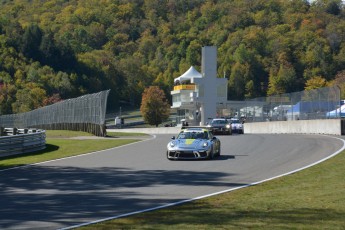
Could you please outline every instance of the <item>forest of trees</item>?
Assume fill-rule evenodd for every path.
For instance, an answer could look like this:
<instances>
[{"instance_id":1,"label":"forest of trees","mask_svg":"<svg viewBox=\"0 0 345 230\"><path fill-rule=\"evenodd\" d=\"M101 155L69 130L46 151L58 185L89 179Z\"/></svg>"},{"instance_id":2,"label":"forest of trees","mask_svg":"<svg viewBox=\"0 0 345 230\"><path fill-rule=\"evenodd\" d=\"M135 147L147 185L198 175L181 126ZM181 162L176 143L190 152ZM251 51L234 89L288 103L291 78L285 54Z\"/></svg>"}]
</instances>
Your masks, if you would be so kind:
<instances>
[{"instance_id":1,"label":"forest of trees","mask_svg":"<svg viewBox=\"0 0 345 230\"><path fill-rule=\"evenodd\" d=\"M218 75L228 77L228 100L237 100L298 91L342 83L345 78L345 10L341 0L315 0L310 2L306 0L82 0L0 0L0 114L6 114L24 112L65 99L111 88L108 104L114 109L121 104L129 104L139 107L144 89L152 85L158 86L165 91L167 99L173 86L173 79L181 75L193 64L200 72L201 58L201 46L218 46Z\"/></svg>"}]
</instances>

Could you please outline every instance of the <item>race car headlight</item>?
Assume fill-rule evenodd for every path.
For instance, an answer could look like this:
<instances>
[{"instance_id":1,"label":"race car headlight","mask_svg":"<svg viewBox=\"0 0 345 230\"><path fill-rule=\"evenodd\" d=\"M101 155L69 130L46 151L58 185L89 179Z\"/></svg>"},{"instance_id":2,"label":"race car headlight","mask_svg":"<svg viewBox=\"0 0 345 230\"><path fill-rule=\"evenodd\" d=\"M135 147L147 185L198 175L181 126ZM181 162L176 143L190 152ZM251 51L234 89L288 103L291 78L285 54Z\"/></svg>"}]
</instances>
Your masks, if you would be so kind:
<instances>
[{"instance_id":1,"label":"race car headlight","mask_svg":"<svg viewBox=\"0 0 345 230\"><path fill-rule=\"evenodd\" d=\"M202 145L203 147L207 147L208 145L207 141L206 143L205 141Z\"/></svg>"},{"instance_id":2,"label":"race car headlight","mask_svg":"<svg viewBox=\"0 0 345 230\"><path fill-rule=\"evenodd\" d=\"M175 147L175 143L174 142L170 142L170 147Z\"/></svg>"},{"instance_id":3,"label":"race car headlight","mask_svg":"<svg viewBox=\"0 0 345 230\"><path fill-rule=\"evenodd\" d=\"M226 128L230 128L230 125L228 124L227 123Z\"/></svg>"}]
</instances>

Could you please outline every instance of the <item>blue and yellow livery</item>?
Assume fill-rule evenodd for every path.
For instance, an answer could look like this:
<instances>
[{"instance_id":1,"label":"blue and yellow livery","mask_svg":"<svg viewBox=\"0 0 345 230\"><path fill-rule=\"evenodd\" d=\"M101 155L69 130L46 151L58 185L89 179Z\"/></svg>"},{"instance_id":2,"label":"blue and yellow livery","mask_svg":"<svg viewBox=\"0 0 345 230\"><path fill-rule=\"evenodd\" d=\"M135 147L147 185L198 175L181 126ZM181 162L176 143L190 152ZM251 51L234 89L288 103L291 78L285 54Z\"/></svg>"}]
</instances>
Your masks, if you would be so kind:
<instances>
[{"instance_id":1,"label":"blue and yellow livery","mask_svg":"<svg viewBox=\"0 0 345 230\"><path fill-rule=\"evenodd\" d=\"M221 151L221 147L220 140L211 133L209 129L205 128L197 127L183 127L183 128L176 138L172 136L172 141L169 142L167 146L167 157L169 160L188 159L212 159L217 156L220 156Z\"/></svg>"}]
</instances>

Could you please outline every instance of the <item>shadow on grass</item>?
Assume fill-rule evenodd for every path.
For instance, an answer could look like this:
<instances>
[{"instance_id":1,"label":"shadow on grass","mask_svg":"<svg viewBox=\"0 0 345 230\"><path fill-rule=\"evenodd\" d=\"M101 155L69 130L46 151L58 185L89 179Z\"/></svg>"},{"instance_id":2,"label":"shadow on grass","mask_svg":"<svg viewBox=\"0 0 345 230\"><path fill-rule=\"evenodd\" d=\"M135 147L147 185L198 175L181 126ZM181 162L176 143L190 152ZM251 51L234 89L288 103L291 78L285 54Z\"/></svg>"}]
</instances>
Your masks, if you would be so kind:
<instances>
[{"instance_id":1,"label":"shadow on grass","mask_svg":"<svg viewBox=\"0 0 345 230\"><path fill-rule=\"evenodd\" d=\"M54 145L50 144L46 144L46 148L45 149L29 153L25 153L9 156L0 158L0 162L3 162L7 160L14 160L19 159L25 157L40 156L38 155L46 154L51 152L56 151L59 149L59 146ZM2 163L0 163L0 170L10 168L21 166L26 164L19 163L17 164L5 165Z\"/></svg>"},{"instance_id":2,"label":"shadow on grass","mask_svg":"<svg viewBox=\"0 0 345 230\"><path fill-rule=\"evenodd\" d=\"M163 210L159 212L159 221L156 213L146 213L136 219L135 216L128 226L122 224L122 227L136 228L137 226L150 225L154 223L159 224L162 229L168 228L175 229L173 225L196 226L203 226L212 229L247 229L249 228L266 229L322 229L326 228L333 229L342 228L344 222L343 218L345 213L333 209L325 208L299 208L283 210L271 210L245 209L230 209L215 208L211 209L209 204L202 202L198 202L197 204L185 205L176 208L174 212L170 210ZM115 228L121 224L121 219L119 222L113 221L110 226ZM207 220L199 217L207 215ZM94 229L95 226L89 225L90 229ZM189 229L198 229L192 227ZM88 227L83 229L89 229Z\"/></svg>"}]
</instances>

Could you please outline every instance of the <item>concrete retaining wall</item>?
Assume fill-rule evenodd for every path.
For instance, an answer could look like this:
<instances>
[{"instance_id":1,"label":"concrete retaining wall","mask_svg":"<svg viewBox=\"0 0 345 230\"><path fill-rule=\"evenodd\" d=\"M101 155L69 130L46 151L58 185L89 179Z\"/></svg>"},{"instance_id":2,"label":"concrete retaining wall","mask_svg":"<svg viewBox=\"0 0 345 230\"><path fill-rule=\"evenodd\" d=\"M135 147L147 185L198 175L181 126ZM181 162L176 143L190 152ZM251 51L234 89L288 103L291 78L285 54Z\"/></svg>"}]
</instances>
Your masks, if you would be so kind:
<instances>
[{"instance_id":1,"label":"concrete retaining wall","mask_svg":"<svg viewBox=\"0 0 345 230\"><path fill-rule=\"evenodd\" d=\"M345 129L345 122L339 119L325 119L321 120L307 120L285 121L260 122L246 123L244 125L244 134L253 134L257 133L266 134L285 134L289 133L294 134L318 134L339 135L343 135L344 131L342 133L342 122L343 124L343 129ZM137 133L160 134L168 134L177 135L180 131L182 127L161 127L157 128L139 128L117 129L107 129L108 132L126 132Z\"/></svg>"},{"instance_id":2,"label":"concrete retaining wall","mask_svg":"<svg viewBox=\"0 0 345 230\"><path fill-rule=\"evenodd\" d=\"M244 133L265 133L269 134L274 133L280 134L284 133L303 134L321 134L338 135L342 135L341 128L341 120L337 119L331 119L327 120L307 120L285 121L262 122L250 123L244 123Z\"/></svg>"}]
</instances>

